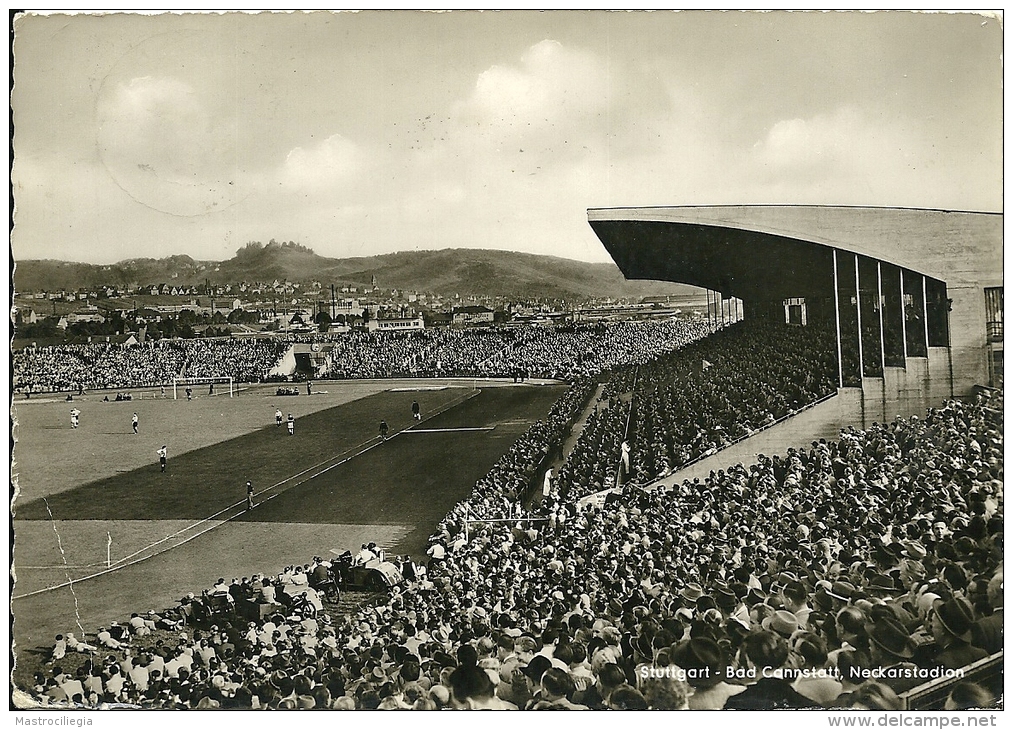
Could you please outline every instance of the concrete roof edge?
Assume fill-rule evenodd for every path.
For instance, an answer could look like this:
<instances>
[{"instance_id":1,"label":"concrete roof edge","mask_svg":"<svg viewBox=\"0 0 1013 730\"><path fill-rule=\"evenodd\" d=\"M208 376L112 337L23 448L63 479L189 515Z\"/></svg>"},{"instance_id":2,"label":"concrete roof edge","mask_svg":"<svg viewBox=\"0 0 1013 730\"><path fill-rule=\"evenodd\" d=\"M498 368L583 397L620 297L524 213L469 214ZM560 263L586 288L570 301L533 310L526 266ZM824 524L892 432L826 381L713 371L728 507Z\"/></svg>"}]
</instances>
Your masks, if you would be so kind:
<instances>
[{"instance_id":1,"label":"concrete roof edge","mask_svg":"<svg viewBox=\"0 0 1013 730\"><path fill-rule=\"evenodd\" d=\"M718 210L722 209L759 208L804 209L811 210L825 209L840 210L872 210L951 213L974 215L1003 216L1004 211L980 211L949 208L929 208L904 206L842 205L773 204L710 204L706 205L637 206L620 206L590 207L586 209L589 214L593 212L597 213L610 211L693 210L707 209Z\"/></svg>"}]
</instances>

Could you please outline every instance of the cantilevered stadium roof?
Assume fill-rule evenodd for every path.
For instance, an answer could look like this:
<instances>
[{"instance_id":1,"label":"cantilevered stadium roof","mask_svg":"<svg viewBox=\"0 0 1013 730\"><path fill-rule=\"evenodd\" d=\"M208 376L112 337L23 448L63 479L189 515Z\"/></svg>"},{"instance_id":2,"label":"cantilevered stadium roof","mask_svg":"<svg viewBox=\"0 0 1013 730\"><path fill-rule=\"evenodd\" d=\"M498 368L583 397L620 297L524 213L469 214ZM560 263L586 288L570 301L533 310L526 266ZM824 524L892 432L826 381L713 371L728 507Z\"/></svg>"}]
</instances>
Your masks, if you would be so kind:
<instances>
[{"instance_id":1,"label":"cantilevered stadium roof","mask_svg":"<svg viewBox=\"0 0 1013 730\"><path fill-rule=\"evenodd\" d=\"M745 299L816 295L827 290L833 275L832 250L836 248L897 265L945 282L949 286L998 286L1002 284L1002 214L897 208L804 206L707 206L648 208L589 208L588 221L627 278L668 280L695 285Z\"/></svg>"}]
</instances>

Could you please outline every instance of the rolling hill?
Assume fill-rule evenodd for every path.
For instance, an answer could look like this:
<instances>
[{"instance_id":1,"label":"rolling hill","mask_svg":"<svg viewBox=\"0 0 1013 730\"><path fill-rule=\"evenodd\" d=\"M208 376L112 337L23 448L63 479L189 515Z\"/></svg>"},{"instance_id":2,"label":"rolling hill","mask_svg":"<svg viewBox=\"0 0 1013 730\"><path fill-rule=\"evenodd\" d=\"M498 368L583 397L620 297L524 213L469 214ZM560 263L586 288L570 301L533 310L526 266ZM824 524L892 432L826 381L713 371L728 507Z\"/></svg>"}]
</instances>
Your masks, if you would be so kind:
<instances>
[{"instance_id":1,"label":"rolling hill","mask_svg":"<svg viewBox=\"0 0 1013 730\"><path fill-rule=\"evenodd\" d=\"M161 259L129 259L110 266L47 260L18 261L14 279L17 291L72 290L110 285L120 286L167 283L192 285L208 281L212 284L282 280L369 287L374 276L380 288L430 292L443 295L565 298L610 297L636 298L655 295L691 295L701 293L698 289L668 282L626 281L615 264L582 262L555 257L494 250L458 249L401 252L369 257L335 259L320 256L298 244L248 244L227 261L197 261L188 256L173 256Z\"/></svg>"}]
</instances>

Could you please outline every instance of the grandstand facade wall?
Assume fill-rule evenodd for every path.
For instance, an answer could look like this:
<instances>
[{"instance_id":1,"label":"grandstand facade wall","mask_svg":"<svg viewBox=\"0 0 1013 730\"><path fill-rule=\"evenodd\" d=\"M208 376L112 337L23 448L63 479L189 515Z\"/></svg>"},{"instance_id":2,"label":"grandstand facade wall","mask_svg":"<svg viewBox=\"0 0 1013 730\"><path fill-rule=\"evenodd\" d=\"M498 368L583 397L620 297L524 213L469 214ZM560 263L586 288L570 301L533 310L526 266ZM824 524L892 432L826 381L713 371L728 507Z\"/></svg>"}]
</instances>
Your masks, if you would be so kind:
<instances>
[{"instance_id":1,"label":"grandstand facade wall","mask_svg":"<svg viewBox=\"0 0 1013 730\"><path fill-rule=\"evenodd\" d=\"M277 364L268 371L268 376L287 376L292 374L296 368L296 348L294 345L289 347L279 360Z\"/></svg>"},{"instance_id":2,"label":"grandstand facade wall","mask_svg":"<svg viewBox=\"0 0 1013 730\"><path fill-rule=\"evenodd\" d=\"M589 223L627 279L665 280L690 284L742 300L745 317L784 317L787 299L805 300L809 322L835 329L839 353L840 388L857 387L863 395L862 423L921 413L949 397L970 397L975 386L1002 383L1002 314L986 314L987 291L1002 293L1002 214L915 209L805 206L708 206L698 207L588 209Z\"/></svg>"}]
</instances>

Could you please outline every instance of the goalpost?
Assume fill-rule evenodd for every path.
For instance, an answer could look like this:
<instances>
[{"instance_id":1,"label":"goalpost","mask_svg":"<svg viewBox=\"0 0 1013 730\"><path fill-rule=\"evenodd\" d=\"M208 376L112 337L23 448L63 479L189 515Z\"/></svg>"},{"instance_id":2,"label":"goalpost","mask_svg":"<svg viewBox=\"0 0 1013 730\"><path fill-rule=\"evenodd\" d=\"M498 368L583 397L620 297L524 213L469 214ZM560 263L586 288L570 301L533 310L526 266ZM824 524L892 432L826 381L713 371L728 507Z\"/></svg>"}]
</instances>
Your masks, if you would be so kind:
<instances>
[{"instance_id":1,"label":"goalpost","mask_svg":"<svg viewBox=\"0 0 1013 730\"><path fill-rule=\"evenodd\" d=\"M228 384L228 389L229 397L234 397L234 380L232 376L205 377L178 377L173 377L173 399L179 399L178 386L184 389L188 386L207 386L210 391L213 386L219 384Z\"/></svg>"}]
</instances>

